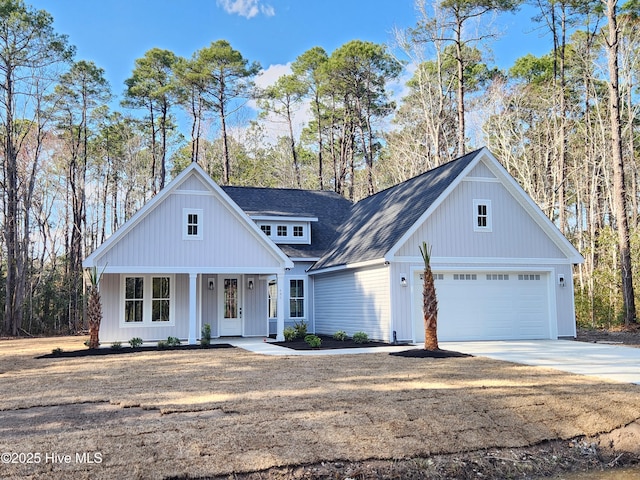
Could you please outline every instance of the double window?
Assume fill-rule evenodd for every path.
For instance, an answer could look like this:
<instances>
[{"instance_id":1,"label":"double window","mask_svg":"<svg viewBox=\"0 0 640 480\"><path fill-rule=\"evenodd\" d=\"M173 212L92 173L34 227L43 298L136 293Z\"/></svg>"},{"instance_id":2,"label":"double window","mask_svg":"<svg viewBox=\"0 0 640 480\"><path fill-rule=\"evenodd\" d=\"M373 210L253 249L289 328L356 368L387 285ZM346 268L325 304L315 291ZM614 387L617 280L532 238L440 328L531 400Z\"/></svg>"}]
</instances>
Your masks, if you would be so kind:
<instances>
[{"instance_id":1,"label":"double window","mask_svg":"<svg viewBox=\"0 0 640 480\"><path fill-rule=\"evenodd\" d=\"M123 324L128 325L162 325L173 324L173 300L174 278L170 276L138 275L140 276L123 276Z\"/></svg>"}]
</instances>

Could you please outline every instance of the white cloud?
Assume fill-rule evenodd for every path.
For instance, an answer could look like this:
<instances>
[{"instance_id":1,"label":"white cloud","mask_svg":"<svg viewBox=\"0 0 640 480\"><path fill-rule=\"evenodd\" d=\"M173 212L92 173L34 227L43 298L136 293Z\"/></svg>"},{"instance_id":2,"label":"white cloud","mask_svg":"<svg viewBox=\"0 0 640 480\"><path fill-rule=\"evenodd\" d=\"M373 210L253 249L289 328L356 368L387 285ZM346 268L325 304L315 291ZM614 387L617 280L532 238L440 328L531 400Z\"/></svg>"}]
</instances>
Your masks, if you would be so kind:
<instances>
[{"instance_id":1,"label":"white cloud","mask_svg":"<svg viewBox=\"0 0 640 480\"><path fill-rule=\"evenodd\" d=\"M270 17L275 15L275 9L270 5L262 3L262 0L216 0L216 4L224 9L228 14L236 14L247 18L248 19L252 18L261 13L266 16Z\"/></svg>"}]
</instances>

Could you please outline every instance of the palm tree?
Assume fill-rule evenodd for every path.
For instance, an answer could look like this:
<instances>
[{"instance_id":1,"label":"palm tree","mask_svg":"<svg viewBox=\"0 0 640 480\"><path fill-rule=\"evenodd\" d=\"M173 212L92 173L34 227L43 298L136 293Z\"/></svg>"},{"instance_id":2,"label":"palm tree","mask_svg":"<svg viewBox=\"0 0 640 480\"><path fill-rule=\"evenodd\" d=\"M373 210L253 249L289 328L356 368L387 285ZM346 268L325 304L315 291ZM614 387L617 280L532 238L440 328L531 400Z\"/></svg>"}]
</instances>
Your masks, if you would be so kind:
<instances>
[{"instance_id":1,"label":"palm tree","mask_svg":"<svg viewBox=\"0 0 640 480\"><path fill-rule=\"evenodd\" d=\"M437 314L438 310L436 293L433 276L430 264L431 252L431 246L428 246L424 240L419 248L424 261L423 288L423 310L425 330L425 350L439 350L437 334Z\"/></svg>"},{"instance_id":2,"label":"palm tree","mask_svg":"<svg viewBox=\"0 0 640 480\"><path fill-rule=\"evenodd\" d=\"M99 348L99 331L102 318L101 297L99 291L99 284L102 274L98 272L96 266L86 272L89 285L89 294L87 306L87 313L89 328L89 335L90 335L88 347L91 349L95 349Z\"/></svg>"}]
</instances>

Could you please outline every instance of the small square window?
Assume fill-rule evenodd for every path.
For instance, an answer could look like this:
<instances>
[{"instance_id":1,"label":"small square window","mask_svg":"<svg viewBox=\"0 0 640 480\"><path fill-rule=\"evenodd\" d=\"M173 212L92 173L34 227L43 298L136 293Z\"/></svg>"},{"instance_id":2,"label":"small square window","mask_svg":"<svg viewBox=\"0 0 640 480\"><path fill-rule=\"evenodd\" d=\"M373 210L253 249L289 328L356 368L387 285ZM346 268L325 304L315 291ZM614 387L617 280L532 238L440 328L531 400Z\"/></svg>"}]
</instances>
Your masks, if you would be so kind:
<instances>
[{"instance_id":1,"label":"small square window","mask_svg":"<svg viewBox=\"0 0 640 480\"><path fill-rule=\"evenodd\" d=\"M288 234L288 230L286 225L278 225L277 228L277 236L282 237L286 237Z\"/></svg>"},{"instance_id":2,"label":"small square window","mask_svg":"<svg viewBox=\"0 0 640 480\"><path fill-rule=\"evenodd\" d=\"M293 226L293 236L296 237L302 237L303 235L303 227L301 226Z\"/></svg>"},{"instance_id":3,"label":"small square window","mask_svg":"<svg viewBox=\"0 0 640 480\"><path fill-rule=\"evenodd\" d=\"M271 236L271 225L261 225L261 229L267 236Z\"/></svg>"}]
</instances>

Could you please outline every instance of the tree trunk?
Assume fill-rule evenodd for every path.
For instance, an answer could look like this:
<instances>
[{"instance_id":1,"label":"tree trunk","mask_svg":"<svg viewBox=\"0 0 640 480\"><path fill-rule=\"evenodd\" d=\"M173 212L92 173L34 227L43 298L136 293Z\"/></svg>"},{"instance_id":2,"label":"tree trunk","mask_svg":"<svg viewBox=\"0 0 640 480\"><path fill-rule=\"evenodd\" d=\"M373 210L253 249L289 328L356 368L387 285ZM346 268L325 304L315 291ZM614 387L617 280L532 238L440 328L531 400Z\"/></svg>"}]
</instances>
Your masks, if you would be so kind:
<instances>
[{"instance_id":1,"label":"tree trunk","mask_svg":"<svg viewBox=\"0 0 640 480\"><path fill-rule=\"evenodd\" d=\"M456 33L456 57L458 82L457 87L457 108L458 124L457 141L458 145L457 152L460 157L464 155L466 150L465 143L465 124L464 85L464 62L462 50L462 21L459 17L457 20L455 35Z\"/></svg>"},{"instance_id":2,"label":"tree trunk","mask_svg":"<svg viewBox=\"0 0 640 480\"><path fill-rule=\"evenodd\" d=\"M607 42L609 77L609 99L611 130L611 143L614 178L614 200L620 256L624 309L624 319L627 326L636 322L636 315L633 284L630 240L627 213L625 181L624 174L624 162L622 152L622 141L619 86L618 79L619 74L618 59L618 30L616 12L617 0L606 0L606 12L608 23L608 37Z\"/></svg>"}]
</instances>

